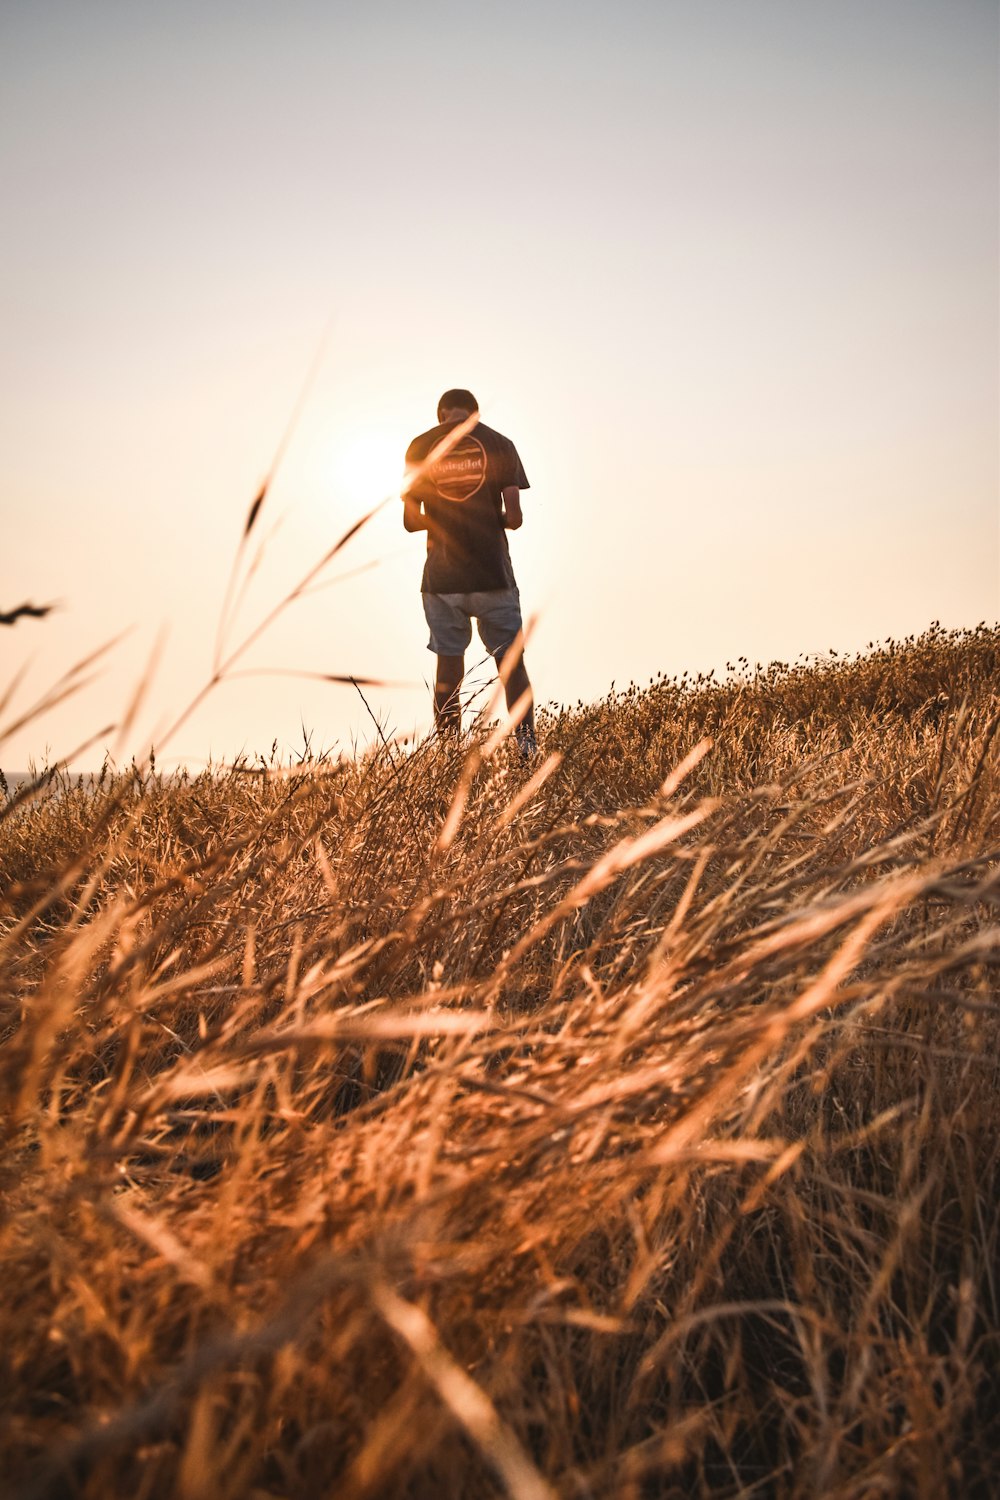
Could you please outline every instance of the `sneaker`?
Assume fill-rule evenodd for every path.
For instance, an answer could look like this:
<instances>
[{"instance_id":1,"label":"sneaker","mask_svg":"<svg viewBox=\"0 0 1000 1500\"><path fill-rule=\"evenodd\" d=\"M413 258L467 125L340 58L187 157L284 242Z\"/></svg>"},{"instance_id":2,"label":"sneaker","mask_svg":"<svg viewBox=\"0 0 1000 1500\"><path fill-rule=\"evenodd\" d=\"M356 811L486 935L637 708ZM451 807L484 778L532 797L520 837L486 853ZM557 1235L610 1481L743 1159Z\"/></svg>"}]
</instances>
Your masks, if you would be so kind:
<instances>
[{"instance_id":1,"label":"sneaker","mask_svg":"<svg viewBox=\"0 0 1000 1500\"><path fill-rule=\"evenodd\" d=\"M515 727L515 739L520 756L523 762L528 762L538 754L538 747L534 727L529 723L523 721Z\"/></svg>"}]
</instances>

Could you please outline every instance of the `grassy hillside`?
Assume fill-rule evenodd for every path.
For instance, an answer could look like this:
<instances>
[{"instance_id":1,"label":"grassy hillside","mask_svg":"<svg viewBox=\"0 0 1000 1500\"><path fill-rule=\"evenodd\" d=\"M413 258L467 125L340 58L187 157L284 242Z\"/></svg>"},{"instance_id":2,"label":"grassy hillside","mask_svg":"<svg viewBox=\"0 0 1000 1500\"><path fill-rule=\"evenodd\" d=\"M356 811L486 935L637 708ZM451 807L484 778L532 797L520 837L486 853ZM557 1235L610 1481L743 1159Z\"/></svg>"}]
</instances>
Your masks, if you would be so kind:
<instances>
[{"instance_id":1,"label":"grassy hillside","mask_svg":"<svg viewBox=\"0 0 1000 1500\"><path fill-rule=\"evenodd\" d=\"M16 1494L59 1497L535 1497L977 1495L1000 1485L998 1297L1000 850L1000 630L983 628L874 647L861 658L737 670L726 682L666 680L541 716L542 758L527 771L487 726L466 747L430 744L282 775L246 767L170 782L136 772L0 804L0 1076L4 1119L0 1466Z\"/></svg>"}]
</instances>

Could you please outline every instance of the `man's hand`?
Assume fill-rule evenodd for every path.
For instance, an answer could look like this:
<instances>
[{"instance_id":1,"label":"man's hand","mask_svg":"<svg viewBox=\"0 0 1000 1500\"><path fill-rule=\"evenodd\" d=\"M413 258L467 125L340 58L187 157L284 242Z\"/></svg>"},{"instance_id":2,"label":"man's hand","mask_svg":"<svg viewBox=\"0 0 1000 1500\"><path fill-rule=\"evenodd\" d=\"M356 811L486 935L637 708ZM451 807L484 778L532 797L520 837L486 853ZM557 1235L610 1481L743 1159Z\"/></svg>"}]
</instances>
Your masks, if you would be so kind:
<instances>
[{"instance_id":1,"label":"man's hand","mask_svg":"<svg viewBox=\"0 0 1000 1500\"><path fill-rule=\"evenodd\" d=\"M428 527L427 517L422 513L422 506L420 501L407 494L403 498L404 511L403 516L404 528L409 532L427 531Z\"/></svg>"},{"instance_id":2,"label":"man's hand","mask_svg":"<svg viewBox=\"0 0 1000 1500\"><path fill-rule=\"evenodd\" d=\"M513 530L521 527L523 520L520 502L520 492L518 486L509 486L504 488L502 492L503 512L503 523L505 528Z\"/></svg>"}]
</instances>

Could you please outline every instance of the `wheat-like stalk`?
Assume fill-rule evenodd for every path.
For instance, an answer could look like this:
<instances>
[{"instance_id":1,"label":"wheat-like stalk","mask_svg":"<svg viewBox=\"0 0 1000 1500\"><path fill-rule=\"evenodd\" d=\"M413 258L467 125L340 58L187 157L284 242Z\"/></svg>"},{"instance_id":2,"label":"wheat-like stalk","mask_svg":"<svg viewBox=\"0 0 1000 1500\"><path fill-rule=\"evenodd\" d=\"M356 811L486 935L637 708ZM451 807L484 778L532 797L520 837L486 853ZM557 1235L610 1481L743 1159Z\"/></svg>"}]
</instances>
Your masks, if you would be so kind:
<instances>
[{"instance_id":1,"label":"wheat-like stalk","mask_svg":"<svg viewBox=\"0 0 1000 1500\"><path fill-rule=\"evenodd\" d=\"M539 716L545 759L532 775L485 723L468 746L436 741L278 773L246 765L166 778L152 770L40 786L0 819L0 1079L4 1118L0 1465L11 1493L35 1496L591 1496L985 1494L998 1482L998 994L1000 867L999 631L937 628L858 656L735 668L728 678L666 679Z\"/></svg>"}]
</instances>

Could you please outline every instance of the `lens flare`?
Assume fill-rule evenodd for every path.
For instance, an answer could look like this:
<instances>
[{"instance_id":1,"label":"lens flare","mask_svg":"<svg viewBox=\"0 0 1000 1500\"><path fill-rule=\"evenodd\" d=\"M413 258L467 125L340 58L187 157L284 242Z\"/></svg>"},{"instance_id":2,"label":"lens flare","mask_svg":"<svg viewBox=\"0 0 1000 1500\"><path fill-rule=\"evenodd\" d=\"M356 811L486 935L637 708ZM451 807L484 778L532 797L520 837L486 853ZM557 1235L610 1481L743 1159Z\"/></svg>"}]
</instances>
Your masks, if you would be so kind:
<instances>
[{"instance_id":1,"label":"lens flare","mask_svg":"<svg viewBox=\"0 0 1000 1500\"><path fill-rule=\"evenodd\" d=\"M348 500L359 505L368 505L400 491L403 480L403 456L398 433L373 429L348 433L338 442L331 455L331 474L337 490Z\"/></svg>"}]
</instances>

